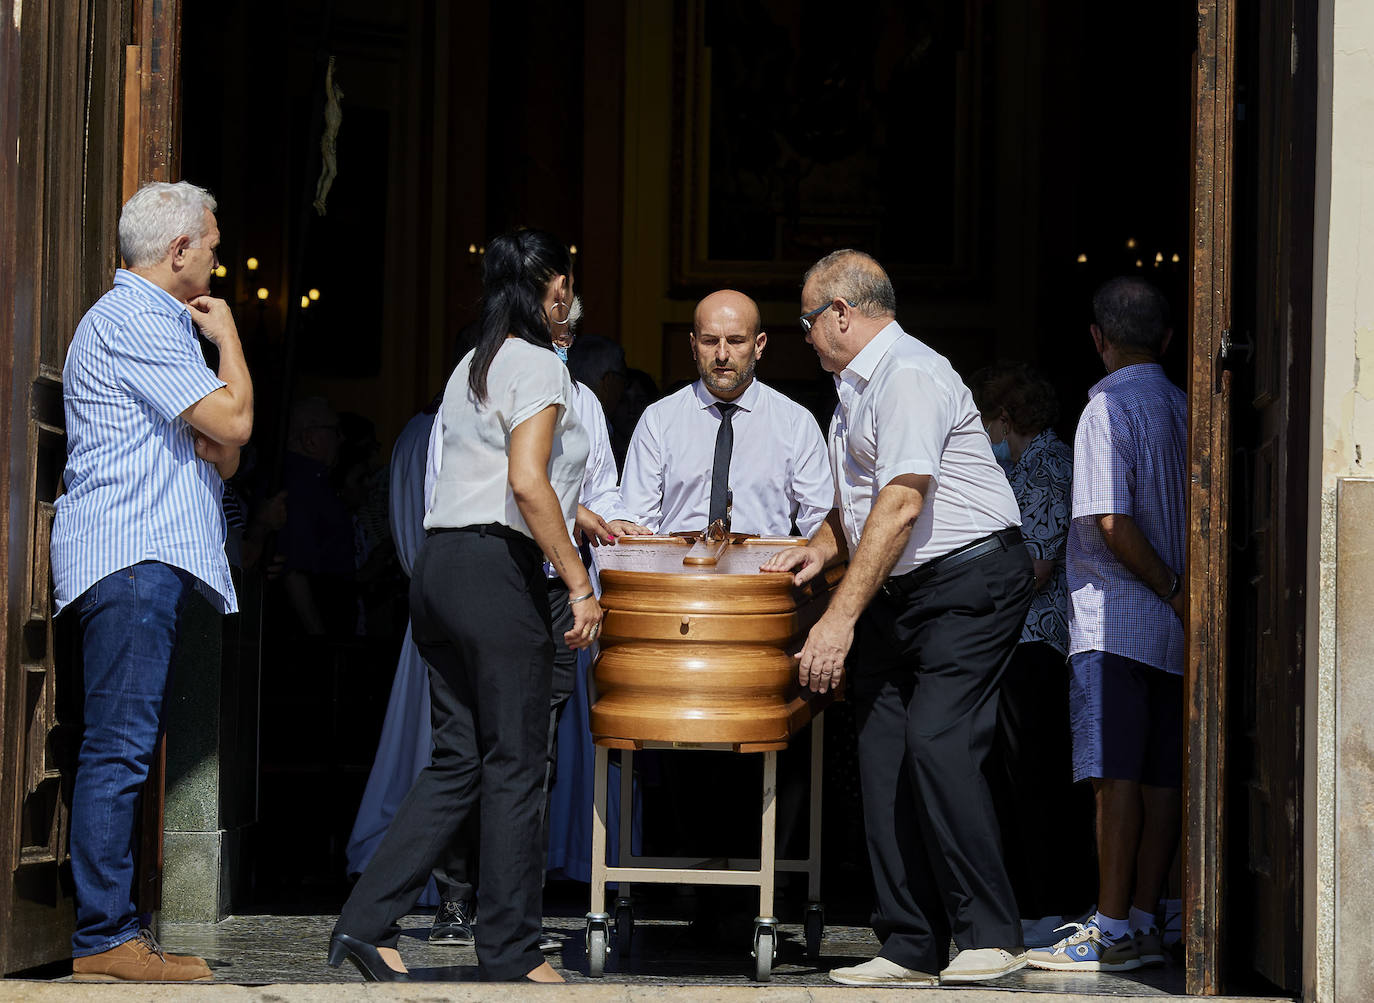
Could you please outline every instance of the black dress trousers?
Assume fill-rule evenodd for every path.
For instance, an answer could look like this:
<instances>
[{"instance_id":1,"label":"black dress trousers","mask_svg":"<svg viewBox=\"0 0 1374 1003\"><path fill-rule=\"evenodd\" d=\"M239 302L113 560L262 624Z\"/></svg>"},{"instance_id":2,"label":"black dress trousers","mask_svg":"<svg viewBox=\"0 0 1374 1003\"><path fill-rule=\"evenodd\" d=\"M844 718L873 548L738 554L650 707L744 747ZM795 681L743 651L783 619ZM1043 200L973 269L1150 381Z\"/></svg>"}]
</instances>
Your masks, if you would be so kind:
<instances>
[{"instance_id":1,"label":"black dress trousers","mask_svg":"<svg viewBox=\"0 0 1374 1003\"><path fill-rule=\"evenodd\" d=\"M1018 950L1023 940L1014 894L1003 863L997 816L983 769L996 735L999 683L1017 642L1033 591L1034 575L1027 551L1018 545L936 573L906 597L894 600L881 591L859 619L850 665L850 690L855 707L865 827L876 892L873 927L882 945L879 955L909 969L937 973L947 965L950 936L960 949L999 947Z\"/></svg>"},{"instance_id":2,"label":"black dress trousers","mask_svg":"<svg viewBox=\"0 0 1374 1003\"><path fill-rule=\"evenodd\" d=\"M549 610L541 554L532 540L457 530L427 537L417 557L410 592L413 638L430 669L434 746L431 763L420 773L344 907L335 930L374 945L394 947L400 932L397 921L412 909L432 870L480 799L482 919L475 929L480 977L491 980L515 980L542 964L540 949L543 856L541 821L553 655Z\"/></svg>"},{"instance_id":3,"label":"black dress trousers","mask_svg":"<svg viewBox=\"0 0 1374 1003\"><path fill-rule=\"evenodd\" d=\"M552 685L548 722L549 731L546 749L546 764L542 805L542 843L546 859L549 841L549 804L557 759L557 736L560 719L576 683L578 653L567 645L563 635L575 625L575 615L569 602L570 594L562 579L546 579L554 650ZM447 902L470 902L480 897L477 885L480 856L478 824L479 807L466 821L433 873L441 900Z\"/></svg>"}]
</instances>

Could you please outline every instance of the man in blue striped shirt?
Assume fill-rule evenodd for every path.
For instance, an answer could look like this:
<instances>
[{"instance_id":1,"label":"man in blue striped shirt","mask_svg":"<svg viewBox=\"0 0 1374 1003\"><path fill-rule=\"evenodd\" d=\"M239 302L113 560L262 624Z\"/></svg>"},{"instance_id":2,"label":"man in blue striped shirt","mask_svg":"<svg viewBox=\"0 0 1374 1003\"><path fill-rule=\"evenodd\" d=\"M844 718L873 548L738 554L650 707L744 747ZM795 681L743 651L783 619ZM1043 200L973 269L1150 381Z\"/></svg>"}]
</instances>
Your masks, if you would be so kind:
<instances>
[{"instance_id":1,"label":"man in blue striped shirt","mask_svg":"<svg viewBox=\"0 0 1374 1003\"><path fill-rule=\"evenodd\" d=\"M57 612L72 620L80 636L85 724L72 797L70 849L77 907L72 962L75 981L206 981L212 976L202 959L166 954L140 925L134 900L135 867L132 848L137 804L162 727L164 703L182 608L189 601L208 601L222 613L238 610L224 549L223 480L233 474L253 424L252 386L228 304L207 295L219 240L214 199L204 190L184 182L147 184L125 204L119 222L120 251L128 266L78 324L63 372L68 448L64 493L57 501L50 550ZM219 350L218 373L208 369L197 340L196 329Z\"/></svg>"}]
</instances>

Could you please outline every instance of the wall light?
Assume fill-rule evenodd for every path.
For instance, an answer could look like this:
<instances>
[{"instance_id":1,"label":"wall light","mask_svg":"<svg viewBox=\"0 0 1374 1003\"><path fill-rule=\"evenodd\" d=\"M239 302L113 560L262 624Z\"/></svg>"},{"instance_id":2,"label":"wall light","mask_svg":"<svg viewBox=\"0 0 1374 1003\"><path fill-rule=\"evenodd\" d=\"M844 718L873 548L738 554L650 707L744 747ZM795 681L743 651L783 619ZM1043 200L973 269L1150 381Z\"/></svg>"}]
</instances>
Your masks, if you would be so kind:
<instances>
[{"instance_id":1,"label":"wall light","mask_svg":"<svg viewBox=\"0 0 1374 1003\"><path fill-rule=\"evenodd\" d=\"M1087 263L1088 259L1086 253L1079 253L1076 259L1077 263L1082 264Z\"/></svg>"},{"instance_id":2,"label":"wall light","mask_svg":"<svg viewBox=\"0 0 1374 1003\"><path fill-rule=\"evenodd\" d=\"M222 264L214 268L214 273L217 277L224 278L227 274L227 268Z\"/></svg>"},{"instance_id":3,"label":"wall light","mask_svg":"<svg viewBox=\"0 0 1374 1003\"><path fill-rule=\"evenodd\" d=\"M1140 259L1136 259L1135 264L1136 268L1143 268L1143 261Z\"/></svg>"},{"instance_id":4,"label":"wall light","mask_svg":"<svg viewBox=\"0 0 1374 1003\"><path fill-rule=\"evenodd\" d=\"M1180 256L1177 252L1171 255L1171 263L1180 263Z\"/></svg>"},{"instance_id":5,"label":"wall light","mask_svg":"<svg viewBox=\"0 0 1374 1003\"><path fill-rule=\"evenodd\" d=\"M256 292L257 298L261 301L265 301L268 297L269 294L267 288L263 287L259 287Z\"/></svg>"},{"instance_id":6,"label":"wall light","mask_svg":"<svg viewBox=\"0 0 1374 1003\"><path fill-rule=\"evenodd\" d=\"M320 298L320 291L316 288L311 288L308 292L308 298L312 301L318 301Z\"/></svg>"},{"instance_id":7,"label":"wall light","mask_svg":"<svg viewBox=\"0 0 1374 1003\"><path fill-rule=\"evenodd\" d=\"M1126 240L1126 244L1125 246L1129 249L1135 249L1137 245L1137 240L1133 237L1131 237Z\"/></svg>"},{"instance_id":8,"label":"wall light","mask_svg":"<svg viewBox=\"0 0 1374 1003\"><path fill-rule=\"evenodd\" d=\"M245 263L248 270L252 271L257 269L259 265L259 260L255 257L249 257Z\"/></svg>"},{"instance_id":9,"label":"wall light","mask_svg":"<svg viewBox=\"0 0 1374 1003\"><path fill-rule=\"evenodd\" d=\"M300 305L303 310L309 307L311 301L309 295L301 295Z\"/></svg>"}]
</instances>

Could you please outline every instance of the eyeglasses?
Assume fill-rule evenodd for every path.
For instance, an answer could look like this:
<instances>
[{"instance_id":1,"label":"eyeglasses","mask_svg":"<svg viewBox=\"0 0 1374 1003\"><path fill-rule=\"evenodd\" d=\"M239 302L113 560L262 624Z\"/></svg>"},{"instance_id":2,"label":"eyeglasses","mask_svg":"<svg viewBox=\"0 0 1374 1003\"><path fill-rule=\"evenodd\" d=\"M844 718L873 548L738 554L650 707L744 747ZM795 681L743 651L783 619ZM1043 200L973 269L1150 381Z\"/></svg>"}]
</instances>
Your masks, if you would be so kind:
<instances>
[{"instance_id":1,"label":"eyeglasses","mask_svg":"<svg viewBox=\"0 0 1374 1003\"><path fill-rule=\"evenodd\" d=\"M814 309L802 315L799 319L799 321L804 333L809 333L813 325L813 319L828 309L836 302L843 302L853 309L856 305L847 300L831 300Z\"/></svg>"}]
</instances>

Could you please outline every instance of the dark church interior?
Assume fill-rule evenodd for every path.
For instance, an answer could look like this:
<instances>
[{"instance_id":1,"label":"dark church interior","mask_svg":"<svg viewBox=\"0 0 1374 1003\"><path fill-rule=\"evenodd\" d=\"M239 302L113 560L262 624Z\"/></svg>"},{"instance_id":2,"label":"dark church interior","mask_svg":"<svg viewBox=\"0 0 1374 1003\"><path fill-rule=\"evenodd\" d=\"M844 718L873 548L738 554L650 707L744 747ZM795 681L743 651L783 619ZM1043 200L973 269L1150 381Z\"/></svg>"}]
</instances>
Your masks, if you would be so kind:
<instances>
[{"instance_id":1,"label":"dark church interior","mask_svg":"<svg viewBox=\"0 0 1374 1003\"><path fill-rule=\"evenodd\" d=\"M383 503L389 449L406 420L443 388L479 297L481 251L489 238L519 224L548 229L576 247L577 287L587 306L580 330L621 344L629 367L664 394L695 376L686 344L694 301L714 288L736 287L758 299L771 340L758 374L827 422L835 392L796 325L802 271L817 257L840 245L869 249L893 274L901 323L948 357L963 376L997 359L1025 360L1045 370L1060 397L1059 435L1067 441L1101 367L1088 334L1091 290L1114 274L1145 274L1168 294L1181 334L1187 312L1194 14L1184 5L1013 0L851 0L837 31L835 5L817 0L676 0L672 3L290 0L184 7L182 175L216 194L223 241L215 292L233 304L258 391L252 468L238 479L250 507L265 505L278 488L289 402L322 395L338 410L363 509ZM237 854L231 912L335 912L348 889L342 854L377 742L405 619L405 576L380 542L347 612L352 630L315 638L295 632L268 554L241 575L245 614L226 628L221 686L221 811ZM865 924L870 892L853 792L828 782L824 813L826 907L833 919ZM326 69L341 93L335 175L323 216L315 211ZM552 882L548 908L584 911L585 886ZM1164 360L1172 379L1186 387L1186 353L1180 346ZM827 735L834 758L847 738L842 704ZM779 908L804 901L784 885ZM668 894L655 906L669 912L683 905Z\"/></svg>"}]
</instances>

